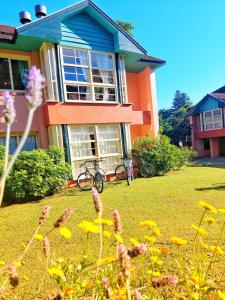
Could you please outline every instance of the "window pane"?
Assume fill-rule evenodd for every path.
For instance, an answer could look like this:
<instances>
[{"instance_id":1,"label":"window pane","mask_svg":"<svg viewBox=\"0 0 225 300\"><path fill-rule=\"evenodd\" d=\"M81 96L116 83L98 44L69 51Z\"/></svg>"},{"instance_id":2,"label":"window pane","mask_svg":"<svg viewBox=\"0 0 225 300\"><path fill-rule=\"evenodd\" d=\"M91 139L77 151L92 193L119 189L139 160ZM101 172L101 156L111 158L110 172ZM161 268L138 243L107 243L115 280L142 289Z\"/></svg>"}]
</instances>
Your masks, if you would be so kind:
<instances>
[{"instance_id":1,"label":"window pane","mask_svg":"<svg viewBox=\"0 0 225 300\"><path fill-rule=\"evenodd\" d=\"M111 55L106 54L102 53L96 53L92 52L91 54L92 66L93 68L104 69L108 69L112 70L113 68L113 56Z\"/></svg>"},{"instance_id":2,"label":"window pane","mask_svg":"<svg viewBox=\"0 0 225 300\"><path fill-rule=\"evenodd\" d=\"M95 94L95 100L98 101L115 101L116 99L115 92L115 88L98 87L96 87L94 88Z\"/></svg>"},{"instance_id":3,"label":"window pane","mask_svg":"<svg viewBox=\"0 0 225 300\"><path fill-rule=\"evenodd\" d=\"M23 148L22 147L22 151L31 151L35 149L37 149L37 143L36 136L29 136L26 141Z\"/></svg>"},{"instance_id":4,"label":"window pane","mask_svg":"<svg viewBox=\"0 0 225 300\"><path fill-rule=\"evenodd\" d=\"M64 69L65 76L65 80L72 81L84 82L88 82L89 80L88 71L89 70L85 68L73 67L65 66Z\"/></svg>"},{"instance_id":5,"label":"window pane","mask_svg":"<svg viewBox=\"0 0 225 300\"><path fill-rule=\"evenodd\" d=\"M11 60L12 71L13 77L14 89L17 90L25 90L27 79L26 75L28 70L28 63L27 61L15 60Z\"/></svg>"},{"instance_id":6,"label":"window pane","mask_svg":"<svg viewBox=\"0 0 225 300\"><path fill-rule=\"evenodd\" d=\"M9 60L6 58L0 58L0 89L11 89L10 75L9 70Z\"/></svg>"},{"instance_id":7,"label":"window pane","mask_svg":"<svg viewBox=\"0 0 225 300\"><path fill-rule=\"evenodd\" d=\"M67 85L66 87L67 95L67 99L70 100L86 100L90 101L91 99L91 94L90 87L84 86L79 86Z\"/></svg>"}]
</instances>

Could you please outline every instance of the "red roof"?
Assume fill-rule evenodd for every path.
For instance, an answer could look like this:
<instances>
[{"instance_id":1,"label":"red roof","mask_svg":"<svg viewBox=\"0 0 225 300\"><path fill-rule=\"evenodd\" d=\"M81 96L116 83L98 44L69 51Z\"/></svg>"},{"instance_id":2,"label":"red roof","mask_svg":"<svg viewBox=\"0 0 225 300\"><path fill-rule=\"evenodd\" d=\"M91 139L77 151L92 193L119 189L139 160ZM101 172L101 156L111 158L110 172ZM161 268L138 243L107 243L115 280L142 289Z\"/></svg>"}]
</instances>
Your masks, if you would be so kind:
<instances>
[{"instance_id":1,"label":"red roof","mask_svg":"<svg viewBox=\"0 0 225 300\"><path fill-rule=\"evenodd\" d=\"M214 93L209 94L218 99L225 100L225 93L216 93L212 92Z\"/></svg>"},{"instance_id":2,"label":"red roof","mask_svg":"<svg viewBox=\"0 0 225 300\"><path fill-rule=\"evenodd\" d=\"M5 25L1 25L0 23L0 42L13 42L15 39L17 34L16 27Z\"/></svg>"}]
</instances>

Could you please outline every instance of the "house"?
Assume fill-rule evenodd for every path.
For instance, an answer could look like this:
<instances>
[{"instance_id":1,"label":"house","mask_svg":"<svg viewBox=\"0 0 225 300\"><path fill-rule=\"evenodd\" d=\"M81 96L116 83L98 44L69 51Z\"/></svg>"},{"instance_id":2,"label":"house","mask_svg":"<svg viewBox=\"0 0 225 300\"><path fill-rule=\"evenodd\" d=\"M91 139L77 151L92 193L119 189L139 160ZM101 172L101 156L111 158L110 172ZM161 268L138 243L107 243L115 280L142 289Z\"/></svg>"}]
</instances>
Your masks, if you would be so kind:
<instances>
[{"instance_id":1,"label":"house","mask_svg":"<svg viewBox=\"0 0 225 300\"><path fill-rule=\"evenodd\" d=\"M197 152L197 156L202 157L207 156L211 156L211 158L217 157L225 155L225 95L225 85L210 94L208 94L199 102L195 106L191 111L190 115L192 131L192 141L193 149Z\"/></svg>"},{"instance_id":2,"label":"house","mask_svg":"<svg viewBox=\"0 0 225 300\"><path fill-rule=\"evenodd\" d=\"M27 115L26 102L24 95L26 80L25 74L31 65L35 65L41 68L46 80L43 105L36 111L30 135L23 149L27 151L37 148L46 148L50 145L64 147L66 160L72 164L74 178L78 176L80 163L87 159L103 157L102 167L109 173L114 171L116 166L121 162L120 158L131 146L132 141L137 137L147 135L157 136L159 129L156 94L155 71L166 62L148 55L145 49L106 14L90 0L85 0L48 15L45 6L39 4L35 7L37 19L31 22L31 15L27 12L20 12L21 26L17 28L10 26L0 25L0 91L9 90L16 93L17 121L13 124L10 145L11 154L14 151L23 131ZM5 144L5 127L1 123L0 128L0 143Z\"/></svg>"}]
</instances>

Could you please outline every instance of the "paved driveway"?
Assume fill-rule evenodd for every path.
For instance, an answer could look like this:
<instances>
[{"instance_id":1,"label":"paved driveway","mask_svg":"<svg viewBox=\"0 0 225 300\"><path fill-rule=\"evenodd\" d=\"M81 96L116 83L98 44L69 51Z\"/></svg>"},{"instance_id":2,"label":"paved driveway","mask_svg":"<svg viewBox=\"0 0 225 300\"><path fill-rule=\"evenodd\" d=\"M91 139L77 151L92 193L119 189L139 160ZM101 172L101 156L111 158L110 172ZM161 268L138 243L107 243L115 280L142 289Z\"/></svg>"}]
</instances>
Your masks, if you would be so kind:
<instances>
[{"instance_id":1,"label":"paved driveway","mask_svg":"<svg viewBox=\"0 0 225 300\"><path fill-rule=\"evenodd\" d=\"M199 164L205 165L220 166L225 166L225 157L212 158L208 157L203 157L205 158L198 158L194 159L194 163L195 162Z\"/></svg>"}]
</instances>

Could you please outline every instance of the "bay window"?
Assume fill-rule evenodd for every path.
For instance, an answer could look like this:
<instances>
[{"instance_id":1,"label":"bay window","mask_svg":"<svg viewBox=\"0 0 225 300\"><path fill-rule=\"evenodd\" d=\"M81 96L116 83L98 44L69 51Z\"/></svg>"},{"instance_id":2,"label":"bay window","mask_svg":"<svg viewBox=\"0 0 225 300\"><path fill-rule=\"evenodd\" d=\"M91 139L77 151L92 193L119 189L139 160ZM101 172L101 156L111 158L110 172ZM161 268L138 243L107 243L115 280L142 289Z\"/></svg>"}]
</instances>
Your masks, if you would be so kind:
<instances>
[{"instance_id":1,"label":"bay window","mask_svg":"<svg viewBox=\"0 0 225 300\"><path fill-rule=\"evenodd\" d=\"M93 51L89 50L82 50L62 47L61 50L62 67L64 88L66 99L68 101L81 102L79 101L94 102L113 102L117 101L117 89L116 80L115 59L113 54Z\"/></svg>"},{"instance_id":2,"label":"bay window","mask_svg":"<svg viewBox=\"0 0 225 300\"><path fill-rule=\"evenodd\" d=\"M122 155L121 139L120 134L120 129L119 125L106 124L108 125L89 125L69 126L69 138L71 157L73 168L73 172L75 179L81 171L80 166L85 160L92 159L96 159L103 158L103 161L100 163L102 168L108 173L112 173L115 169L118 164L121 163L120 158Z\"/></svg>"},{"instance_id":3,"label":"bay window","mask_svg":"<svg viewBox=\"0 0 225 300\"><path fill-rule=\"evenodd\" d=\"M223 128L223 124L222 109L218 109L209 111L203 113L204 124L204 128L206 131L211 130Z\"/></svg>"},{"instance_id":4,"label":"bay window","mask_svg":"<svg viewBox=\"0 0 225 300\"><path fill-rule=\"evenodd\" d=\"M27 77L26 77L28 70L28 60L24 59L20 59L5 57L0 57L0 90L6 90L4 89L17 91L25 90L26 88Z\"/></svg>"}]
</instances>

